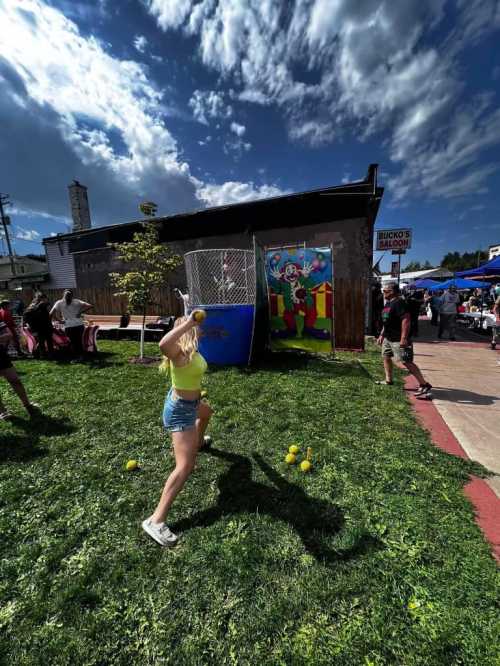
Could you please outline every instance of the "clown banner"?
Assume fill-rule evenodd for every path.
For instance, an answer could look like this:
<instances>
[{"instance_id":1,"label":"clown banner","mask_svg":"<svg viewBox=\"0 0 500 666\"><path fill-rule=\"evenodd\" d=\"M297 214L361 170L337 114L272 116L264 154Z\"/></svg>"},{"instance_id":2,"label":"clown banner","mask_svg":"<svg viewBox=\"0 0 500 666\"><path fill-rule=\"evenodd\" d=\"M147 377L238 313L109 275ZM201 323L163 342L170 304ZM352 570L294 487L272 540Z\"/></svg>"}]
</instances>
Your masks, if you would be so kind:
<instances>
[{"instance_id":1,"label":"clown banner","mask_svg":"<svg viewBox=\"0 0 500 666\"><path fill-rule=\"evenodd\" d=\"M270 312L270 326L271 346L272 350L296 349L314 352L331 352L333 348L333 297L332 284L333 272L331 248L288 248L280 250L267 251L266 256L266 273Z\"/></svg>"}]
</instances>

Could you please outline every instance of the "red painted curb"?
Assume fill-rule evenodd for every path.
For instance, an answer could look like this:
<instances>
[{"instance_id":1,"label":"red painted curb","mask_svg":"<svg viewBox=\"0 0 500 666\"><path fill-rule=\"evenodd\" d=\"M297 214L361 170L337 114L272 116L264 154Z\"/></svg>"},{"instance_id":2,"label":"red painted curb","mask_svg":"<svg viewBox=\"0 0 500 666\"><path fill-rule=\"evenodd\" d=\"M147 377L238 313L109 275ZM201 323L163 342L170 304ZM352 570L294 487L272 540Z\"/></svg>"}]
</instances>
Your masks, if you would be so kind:
<instances>
[{"instance_id":1,"label":"red painted curb","mask_svg":"<svg viewBox=\"0 0 500 666\"><path fill-rule=\"evenodd\" d=\"M475 509L476 521L491 545L493 555L500 564L500 500L485 481L473 476L471 480L464 488L465 495L469 498ZM470 459L432 402L417 400L413 394L409 394L412 406L420 422L429 432L434 445L448 453L466 459ZM405 389L410 390L417 388L417 381L410 375L405 378Z\"/></svg>"}]
</instances>

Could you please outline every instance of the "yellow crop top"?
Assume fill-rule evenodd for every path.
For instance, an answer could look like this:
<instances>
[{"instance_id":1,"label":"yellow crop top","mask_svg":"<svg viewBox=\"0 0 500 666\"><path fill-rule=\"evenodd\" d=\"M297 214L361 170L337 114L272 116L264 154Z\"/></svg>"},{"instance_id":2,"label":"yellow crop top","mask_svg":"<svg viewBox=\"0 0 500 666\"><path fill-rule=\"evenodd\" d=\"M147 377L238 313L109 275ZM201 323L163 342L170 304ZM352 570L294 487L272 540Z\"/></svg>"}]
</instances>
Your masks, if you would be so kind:
<instances>
[{"instance_id":1,"label":"yellow crop top","mask_svg":"<svg viewBox=\"0 0 500 666\"><path fill-rule=\"evenodd\" d=\"M175 389L190 391L201 390L201 380L207 368L207 364L204 358L199 352L195 352L192 357L191 361L186 365L179 367L174 366L170 361L170 369L172 381L172 387Z\"/></svg>"}]
</instances>

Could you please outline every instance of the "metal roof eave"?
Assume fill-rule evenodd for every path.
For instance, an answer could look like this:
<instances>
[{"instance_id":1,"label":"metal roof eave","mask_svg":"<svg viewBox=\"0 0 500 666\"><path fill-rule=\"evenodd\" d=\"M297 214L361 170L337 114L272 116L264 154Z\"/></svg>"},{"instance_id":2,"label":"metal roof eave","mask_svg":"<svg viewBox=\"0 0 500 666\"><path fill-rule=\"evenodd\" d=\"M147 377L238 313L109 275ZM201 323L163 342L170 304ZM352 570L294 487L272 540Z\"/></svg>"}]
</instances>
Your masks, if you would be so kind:
<instances>
[{"instance_id":1,"label":"metal roof eave","mask_svg":"<svg viewBox=\"0 0 500 666\"><path fill-rule=\"evenodd\" d=\"M372 215L377 215L384 188L378 187L376 182L378 165L372 164L368 170L367 176L364 180L333 186L261 199L200 209L171 215L151 218L141 218L136 220L97 227L82 231L77 231L46 238L42 240L43 245L65 241L70 241L83 235L88 236L108 230L150 222L163 223L167 221L171 223L189 218L195 220L201 216L209 216L231 210L239 210L243 211L251 207L259 207L272 205L284 201L292 203L293 200L300 200L322 196L355 197L361 195L372 202Z\"/></svg>"}]
</instances>

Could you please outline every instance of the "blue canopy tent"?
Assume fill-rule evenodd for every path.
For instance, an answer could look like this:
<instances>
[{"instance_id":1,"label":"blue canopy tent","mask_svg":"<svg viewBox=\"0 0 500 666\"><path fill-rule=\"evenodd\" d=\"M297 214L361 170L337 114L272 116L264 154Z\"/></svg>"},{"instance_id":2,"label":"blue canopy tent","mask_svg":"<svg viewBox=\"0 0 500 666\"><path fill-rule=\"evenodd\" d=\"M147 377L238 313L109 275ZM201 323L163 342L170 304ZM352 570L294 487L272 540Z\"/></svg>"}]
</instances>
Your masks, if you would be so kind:
<instances>
[{"instance_id":1,"label":"blue canopy tent","mask_svg":"<svg viewBox=\"0 0 500 666\"><path fill-rule=\"evenodd\" d=\"M455 273L458 277L469 276L482 276L486 277L490 275L495 275L500 276L500 255L492 259L485 264L477 268L459 272Z\"/></svg>"},{"instance_id":2,"label":"blue canopy tent","mask_svg":"<svg viewBox=\"0 0 500 666\"><path fill-rule=\"evenodd\" d=\"M437 281L429 278L425 279L425 278L416 281L408 287L410 290L419 289L429 289L435 286L441 284Z\"/></svg>"},{"instance_id":3,"label":"blue canopy tent","mask_svg":"<svg viewBox=\"0 0 500 666\"><path fill-rule=\"evenodd\" d=\"M490 284L486 282L482 282L477 280L469 280L461 278L453 278L445 282L440 283L430 288L431 291L438 290L442 290L447 289L451 287L455 287L459 289L489 288Z\"/></svg>"}]
</instances>

